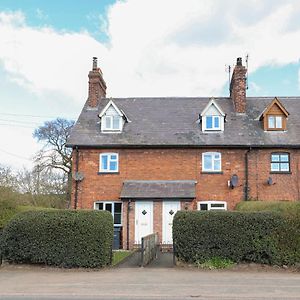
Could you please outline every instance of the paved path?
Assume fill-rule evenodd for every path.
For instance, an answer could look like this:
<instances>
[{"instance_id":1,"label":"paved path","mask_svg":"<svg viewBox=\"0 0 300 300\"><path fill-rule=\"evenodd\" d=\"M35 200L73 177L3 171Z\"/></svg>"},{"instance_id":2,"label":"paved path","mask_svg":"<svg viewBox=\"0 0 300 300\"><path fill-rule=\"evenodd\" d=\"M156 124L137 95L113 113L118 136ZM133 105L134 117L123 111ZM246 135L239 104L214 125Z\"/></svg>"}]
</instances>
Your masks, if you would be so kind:
<instances>
[{"instance_id":1,"label":"paved path","mask_svg":"<svg viewBox=\"0 0 300 300\"><path fill-rule=\"evenodd\" d=\"M74 299L112 299L134 300L139 299L170 299L174 300L185 299L198 299L202 300L219 299L281 299L300 299L300 273L280 272L248 272L226 271L203 271L196 269L164 268L116 268L97 271L61 270L53 268L32 268L7 266L0 269L0 299Z\"/></svg>"},{"instance_id":2,"label":"paved path","mask_svg":"<svg viewBox=\"0 0 300 300\"><path fill-rule=\"evenodd\" d=\"M173 253L169 252L163 253L158 251L158 255L157 259L153 260L146 268L172 268L174 267L173 260ZM141 254L140 252L136 252L117 267L119 268L137 268L140 266L141 262Z\"/></svg>"}]
</instances>

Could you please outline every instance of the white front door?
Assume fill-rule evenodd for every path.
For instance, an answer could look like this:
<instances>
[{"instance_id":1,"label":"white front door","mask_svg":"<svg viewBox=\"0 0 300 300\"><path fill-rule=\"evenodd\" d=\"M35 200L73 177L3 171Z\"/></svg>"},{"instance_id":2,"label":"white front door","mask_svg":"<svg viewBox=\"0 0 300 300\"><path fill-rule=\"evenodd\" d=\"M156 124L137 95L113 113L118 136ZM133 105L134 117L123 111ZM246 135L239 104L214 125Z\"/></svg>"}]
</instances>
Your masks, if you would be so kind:
<instances>
[{"instance_id":1,"label":"white front door","mask_svg":"<svg viewBox=\"0 0 300 300\"><path fill-rule=\"evenodd\" d=\"M135 204L135 244L141 244L141 238L145 236L153 233L153 202L136 201Z\"/></svg>"},{"instance_id":2,"label":"white front door","mask_svg":"<svg viewBox=\"0 0 300 300\"><path fill-rule=\"evenodd\" d=\"M165 244L173 244L172 230L173 220L174 217L177 211L180 210L180 201L164 201L163 204L163 213L162 211L163 226L162 243Z\"/></svg>"}]
</instances>

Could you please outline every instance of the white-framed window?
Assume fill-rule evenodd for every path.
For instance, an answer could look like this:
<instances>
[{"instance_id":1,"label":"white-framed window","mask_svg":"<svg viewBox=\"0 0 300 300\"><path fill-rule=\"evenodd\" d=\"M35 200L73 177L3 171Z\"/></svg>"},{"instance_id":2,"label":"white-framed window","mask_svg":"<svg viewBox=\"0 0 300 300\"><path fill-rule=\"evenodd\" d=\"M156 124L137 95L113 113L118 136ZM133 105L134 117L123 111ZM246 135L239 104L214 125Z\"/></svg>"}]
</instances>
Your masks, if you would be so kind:
<instances>
[{"instance_id":1,"label":"white-framed window","mask_svg":"<svg viewBox=\"0 0 300 300\"><path fill-rule=\"evenodd\" d=\"M118 157L118 153L101 153L100 156L100 164L99 171L102 172L107 172L111 173L118 172L119 170L119 164Z\"/></svg>"},{"instance_id":2,"label":"white-framed window","mask_svg":"<svg viewBox=\"0 0 300 300\"><path fill-rule=\"evenodd\" d=\"M202 154L202 171L207 172L220 172L221 170L221 153L217 152L206 152Z\"/></svg>"},{"instance_id":3,"label":"white-framed window","mask_svg":"<svg viewBox=\"0 0 300 300\"><path fill-rule=\"evenodd\" d=\"M290 157L289 153L281 152L277 153L272 153L271 156L271 172L280 172L284 173L286 172L290 172Z\"/></svg>"},{"instance_id":4,"label":"white-framed window","mask_svg":"<svg viewBox=\"0 0 300 300\"><path fill-rule=\"evenodd\" d=\"M282 116L274 116L270 115L269 117L268 115L268 128L271 129L282 129L283 127L282 120Z\"/></svg>"},{"instance_id":5,"label":"white-framed window","mask_svg":"<svg viewBox=\"0 0 300 300\"><path fill-rule=\"evenodd\" d=\"M197 210L205 211L214 210L218 211L221 210L227 210L227 203L224 201L201 201L197 203Z\"/></svg>"},{"instance_id":6,"label":"white-framed window","mask_svg":"<svg viewBox=\"0 0 300 300\"><path fill-rule=\"evenodd\" d=\"M205 130L221 130L221 117L217 115L209 115L205 116Z\"/></svg>"},{"instance_id":7,"label":"white-framed window","mask_svg":"<svg viewBox=\"0 0 300 300\"><path fill-rule=\"evenodd\" d=\"M117 115L106 115L102 117L102 130L115 131L121 131L122 127L122 120L121 116Z\"/></svg>"},{"instance_id":8,"label":"white-framed window","mask_svg":"<svg viewBox=\"0 0 300 300\"><path fill-rule=\"evenodd\" d=\"M114 226L118 227L121 226L122 226L122 202L101 201L100 201L98 201L94 203L94 209L97 210L105 210L111 212L114 222Z\"/></svg>"}]
</instances>

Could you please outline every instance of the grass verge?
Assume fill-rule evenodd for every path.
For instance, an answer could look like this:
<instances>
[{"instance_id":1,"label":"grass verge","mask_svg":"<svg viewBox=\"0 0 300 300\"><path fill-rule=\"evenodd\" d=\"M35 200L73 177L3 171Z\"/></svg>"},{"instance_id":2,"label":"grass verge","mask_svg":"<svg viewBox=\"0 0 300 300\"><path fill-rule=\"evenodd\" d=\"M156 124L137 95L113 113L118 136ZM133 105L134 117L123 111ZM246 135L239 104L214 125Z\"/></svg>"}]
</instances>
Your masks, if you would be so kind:
<instances>
[{"instance_id":1,"label":"grass verge","mask_svg":"<svg viewBox=\"0 0 300 300\"><path fill-rule=\"evenodd\" d=\"M115 266L121 262L127 257L132 254L133 251L117 250L118 251L113 251L113 255L112 266Z\"/></svg>"},{"instance_id":2,"label":"grass verge","mask_svg":"<svg viewBox=\"0 0 300 300\"><path fill-rule=\"evenodd\" d=\"M199 268L203 269L207 269L211 270L216 269L224 269L233 267L235 264L234 262L229 259L226 259L218 257L214 257L212 258L207 260L203 262L196 262L196 266Z\"/></svg>"}]
</instances>

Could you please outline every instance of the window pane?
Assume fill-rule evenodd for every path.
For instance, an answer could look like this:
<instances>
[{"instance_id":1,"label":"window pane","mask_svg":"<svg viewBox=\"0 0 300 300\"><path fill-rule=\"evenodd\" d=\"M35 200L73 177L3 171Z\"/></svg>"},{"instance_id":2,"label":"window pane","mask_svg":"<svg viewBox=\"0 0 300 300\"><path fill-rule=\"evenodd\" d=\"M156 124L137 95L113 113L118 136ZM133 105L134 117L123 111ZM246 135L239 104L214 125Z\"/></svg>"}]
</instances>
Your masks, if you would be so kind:
<instances>
[{"instance_id":1,"label":"window pane","mask_svg":"<svg viewBox=\"0 0 300 300\"><path fill-rule=\"evenodd\" d=\"M105 210L111 212L112 212L112 203L106 203L105 206Z\"/></svg>"},{"instance_id":2,"label":"window pane","mask_svg":"<svg viewBox=\"0 0 300 300\"><path fill-rule=\"evenodd\" d=\"M219 120L220 119L217 115L217 117L214 117L214 128L216 128L216 129L220 127Z\"/></svg>"},{"instance_id":3,"label":"window pane","mask_svg":"<svg viewBox=\"0 0 300 300\"><path fill-rule=\"evenodd\" d=\"M276 128L282 128L282 117L280 116L276 116L275 120L276 118Z\"/></svg>"},{"instance_id":4,"label":"window pane","mask_svg":"<svg viewBox=\"0 0 300 300\"><path fill-rule=\"evenodd\" d=\"M214 160L214 171L220 171L221 169L221 163L219 159L218 160Z\"/></svg>"},{"instance_id":5,"label":"window pane","mask_svg":"<svg viewBox=\"0 0 300 300\"><path fill-rule=\"evenodd\" d=\"M273 161L271 162L278 162L279 160L279 155L275 154L272 154L271 160Z\"/></svg>"},{"instance_id":6,"label":"window pane","mask_svg":"<svg viewBox=\"0 0 300 300\"><path fill-rule=\"evenodd\" d=\"M213 204L212 202L211 207L212 208L224 208L224 204Z\"/></svg>"},{"instance_id":7,"label":"window pane","mask_svg":"<svg viewBox=\"0 0 300 300\"><path fill-rule=\"evenodd\" d=\"M113 129L120 129L120 117L118 116L114 116L113 119Z\"/></svg>"},{"instance_id":8,"label":"window pane","mask_svg":"<svg viewBox=\"0 0 300 300\"><path fill-rule=\"evenodd\" d=\"M289 170L289 163L281 163L281 167L280 165L281 171L286 172L290 171Z\"/></svg>"},{"instance_id":9,"label":"window pane","mask_svg":"<svg viewBox=\"0 0 300 300\"><path fill-rule=\"evenodd\" d=\"M109 170L113 171L117 171L117 162L115 161L110 161L110 166Z\"/></svg>"},{"instance_id":10,"label":"window pane","mask_svg":"<svg viewBox=\"0 0 300 300\"><path fill-rule=\"evenodd\" d=\"M215 154L214 155L215 160L216 159L220 159L220 155L221 154L217 153Z\"/></svg>"},{"instance_id":11,"label":"window pane","mask_svg":"<svg viewBox=\"0 0 300 300\"><path fill-rule=\"evenodd\" d=\"M289 161L289 157L288 154L281 154L280 157L280 161L283 162L288 162Z\"/></svg>"},{"instance_id":12,"label":"window pane","mask_svg":"<svg viewBox=\"0 0 300 300\"><path fill-rule=\"evenodd\" d=\"M206 128L211 129L212 129L212 116L206 116Z\"/></svg>"},{"instance_id":13,"label":"window pane","mask_svg":"<svg viewBox=\"0 0 300 300\"><path fill-rule=\"evenodd\" d=\"M111 121L111 117L110 116L106 116L105 119L105 126L108 130L109 129L112 127Z\"/></svg>"},{"instance_id":14,"label":"window pane","mask_svg":"<svg viewBox=\"0 0 300 300\"><path fill-rule=\"evenodd\" d=\"M271 171L279 171L279 163L271 163Z\"/></svg>"},{"instance_id":15,"label":"window pane","mask_svg":"<svg viewBox=\"0 0 300 300\"><path fill-rule=\"evenodd\" d=\"M268 119L268 127L271 128L275 128L275 120L273 116L269 116Z\"/></svg>"},{"instance_id":16,"label":"window pane","mask_svg":"<svg viewBox=\"0 0 300 300\"><path fill-rule=\"evenodd\" d=\"M200 210L208 210L208 205L206 204L200 204Z\"/></svg>"},{"instance_id":17,"label":"window pane","mask_svg":"<svg viewBox=\"0 0 300 300\"><path fill-rule=\"evenodd\" d=\"M119 225L121 224L121 214L119 213L114 213L114 224Z\"/></svg>"},{"instance_id":18,"label":"window pane","mask_svg":"<svg viewBox=\"0 0 300 300\"><path fill-rule=\"evenodd\" d=\"M101 158L101 169L106 170L108 169L108 156L106 155L102 155Z\"/></svg>"},{"instance_id":19,"label":"window pane","mask_svg":"<svg viewBox=\"0 0 300 300\"><path fill-rule=\"evenodd\" d=\"M103 210L103 203L96 203L96 209L101 210Z\"/></svg>"},{"instance_id":20,"label":"window pane","mask_svg":"<svg viewBox=\"0 0 300 300\"><path fill-rule=\"evenodd\" d=\"M115 203L114 209L115 213L121 213L122 207L122 203Z\"/></svg>"},{"instance_id":21,"label":"window pane","mask_svg":"<svg viewBox=\"0 0 300 300\"><path fill-rule=\"evenodd\" d=\"M210 155L204 155L204 169L207 170L212 170L212 156Z\"/></svg>"},{"instance_id":22,"label":"window pane","mask_svg":"<svg viewBox=\"0 0 300 300\"><path fill-rule=\"evenodd\" d=\"M112 155L110 156L111 160L116 160L117 159L117 155Z\"/></svg>"}]
</instances>

